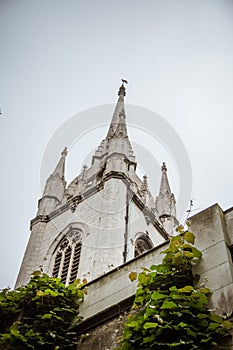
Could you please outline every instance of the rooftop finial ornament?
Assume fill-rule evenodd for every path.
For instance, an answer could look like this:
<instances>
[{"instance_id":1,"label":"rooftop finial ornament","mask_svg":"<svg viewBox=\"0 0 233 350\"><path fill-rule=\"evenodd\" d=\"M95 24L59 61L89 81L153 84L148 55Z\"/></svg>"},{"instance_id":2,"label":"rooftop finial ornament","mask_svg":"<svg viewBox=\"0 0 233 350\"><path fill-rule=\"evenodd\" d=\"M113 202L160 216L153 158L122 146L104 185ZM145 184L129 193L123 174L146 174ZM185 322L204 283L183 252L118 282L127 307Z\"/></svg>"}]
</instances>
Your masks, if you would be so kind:
<instances>
[{"instance_id":1,"label":"rooftop finial ornament","mask_svg":"<svg viewBox=\"0 0 233 350\"><path fill-rule=\"evenodd\" d=\"M61 154L63 156L61 157L66 157L68 152L67 149L67 147L65 147Z\"/></svg>"},{"instance_id":2,"label":"rooftop finial ornament","mask_svg":"<svg viewBox=\"0 0 233 350\"><path fill-rule=\"evenodd\" d=\"M119 89L118 96L125 96L126 94L125 89L125 85L123 84L128 84L128 81L124 79L120 79L122 80L122 84Z\"/></svg>"},{"instance_id":3,"label":"rooftop finial ornament","mask_svg":"<svg viewBox=\"0 0 233 350\"><path fill-rule=\"evenodd\" d=\"M164 161L161 168L161 170L167 172L167 169L166 164Z\"/></svg>"}]
</instances>

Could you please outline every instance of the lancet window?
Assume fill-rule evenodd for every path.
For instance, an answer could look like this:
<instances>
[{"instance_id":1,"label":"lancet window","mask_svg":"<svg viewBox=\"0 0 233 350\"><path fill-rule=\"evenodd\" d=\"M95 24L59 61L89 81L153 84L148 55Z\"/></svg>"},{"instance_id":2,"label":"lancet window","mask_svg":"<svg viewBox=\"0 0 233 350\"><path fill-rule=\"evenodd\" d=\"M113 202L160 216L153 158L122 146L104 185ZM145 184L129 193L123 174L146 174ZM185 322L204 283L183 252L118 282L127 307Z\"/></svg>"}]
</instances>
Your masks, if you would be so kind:
<instances>
[{"instance_id":1,"label":"lancet window","mask_svg":"<svg viewBox=\"0 0 233 350\"><path fill-rule=\"evenodd\" d=\"M142 234L144 235L139 236L136 240L134 244L135 249L134 250L134 256L136 257L153 248L153 244L150 239L146 234Z\"/></svg>"},{"instance_id":2,"label":"lancet window","mask_svg":"<svg viewBox=\"0 0 233 350\"><path fill-rule=\"evenodd\" d=\"M61 241L55 251L55 255L52 275L55 277L59 277L64 284L69 284L75 281L77 278L78 271L80 259L82 243L82 238L79 230L72 230L65 235L65 237Z\"/></svg>"}]
</instances>

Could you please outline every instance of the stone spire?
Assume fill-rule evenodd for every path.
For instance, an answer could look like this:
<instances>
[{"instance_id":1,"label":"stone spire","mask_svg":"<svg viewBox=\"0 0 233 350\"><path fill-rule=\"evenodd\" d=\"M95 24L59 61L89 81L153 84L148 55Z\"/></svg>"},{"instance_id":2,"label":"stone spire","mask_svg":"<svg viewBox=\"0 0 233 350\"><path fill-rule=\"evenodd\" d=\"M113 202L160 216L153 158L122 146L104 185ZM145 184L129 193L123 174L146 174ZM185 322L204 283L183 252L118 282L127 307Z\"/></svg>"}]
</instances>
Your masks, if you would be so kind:
<instances>
[{"instance_id":1,"label":"stone spire","mask_svg":"<svg viewBox=\"0 0 233 350\"><path fill-rule=\"evenodd\" d=\"M120 113L124 113L125 116L125 113L124 98L126 94L126 90L124 84L125 80L120 87L118 93L118 99L113 115L109 129L107 135L106 139L110 139L114 134L118 125L119 121L119 115Z\"/></svg>"},{"instance_id":2,"label":"stone spire","mask_svg":"<svg viewBox=\"0 0 233 350\"><path fill-rule=\"evenodd\" d=\"M92 165L94 164L98 167L102 166L110 156L117 153L123 155L130 163L134 163L134 168L136 168L135 157L133 153L132 147L128 138L126 122L126 115L125 111L124 98L126 94L125 84L127 81L122 78L122 83L119 89L118 94L118 100L115 107L112 118L106 138L102 141L98 147L92 160Z\"/></svg>"},{"instance_id":3,"label":"stone spire","mask_svg":"<svg viewBox=\"0 0 233 350\"><path fill-rule=\"evenodd\" d=\"M160 187L159 196L169 195L169 196L171 195L171 191L168 179L167 172L167 168L165 163L164 161L161 167L162 174Z\"/></svg>"},{"instance_id":4,"label":"stone spire","mask_svg":"<svg viewBox=\"0 0 233 350\"><path fill-rule=\"evenodd\" d=\"M159 194L156 198L156 208L158 212L160 220L161 220L165 228L171 236L173 232L175 227L178 223L177 219L176 218L176 203L174 194L171 191L168 179L167 172L167 168L165 163L163 163L161 168L162 174Z\"/></svg>"},{"instance_id":5,"label":"stone spire","mask_svg":"<svg viewBox=\"0 0 233 350\"><path fill-rule=\"evenodd\" d=\"M59 161L54 171L50 176L50 177L54 177L57 176L63 181L64 181L65 167L65 161L68 151L67 153L67 148L66 146L62 152L61 151L61 156Z\"/></svg>"},{"instance_id":6,"label":"stone spire","mask_svg":"<svg viewBox=\"0 0 233 350\"><path fill-rule=\"evenodd\" d=\"M67 154L67 148L65 147L62 153L59 161L53 172L49 177L46 182L44 190L42 197L39 201L38 206L38 211L37 215L44 215L48 214L53 210L54 210L57 205L61 203L64 197L64 193L66 185L65 178L64 173L65 175L65 161Z\"/></svg>"}]
</instances>

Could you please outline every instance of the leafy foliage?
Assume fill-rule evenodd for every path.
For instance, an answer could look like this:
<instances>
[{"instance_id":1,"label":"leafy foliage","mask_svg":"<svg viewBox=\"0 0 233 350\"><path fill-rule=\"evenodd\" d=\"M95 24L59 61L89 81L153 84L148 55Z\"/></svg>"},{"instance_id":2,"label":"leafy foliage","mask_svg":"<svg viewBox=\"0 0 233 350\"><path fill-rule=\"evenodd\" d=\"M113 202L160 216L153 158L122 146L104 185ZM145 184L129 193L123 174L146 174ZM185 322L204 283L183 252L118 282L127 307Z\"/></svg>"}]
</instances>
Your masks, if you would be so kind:
<instances>
[{"instance_id":1,"label":"leafy foliage","mask_svg":"<svg viewBox=\"0 0 233 350\"><path fill-rule=\"evenodd\" d=\"M1 291L0 296L0 349L10 349L25 350L32 349L41 350L76 349L77 345L77 338L76 334L73 330L74 326L82 319L78 316L79 310L79 304L84 298L85 289L84 284L80 284L80 280L76 280L74 284L66 286L62 283L59 278L52 278L40 271L35 271L29 283L15 290L5 289Z\"/></svg>"},{"instance_id":2,"label":"leafy foliage","mask_svg":"<svg viewBox=\"0 0 233 350\"><path fill-rule=\"evenodd\" d=\"M202 288L198 289L194 288L194 277L192 272L192 268L201 258L201 252L194 247L195 237L193 233L188 231L184 231L183 226L178 226L178 236L172 237L168 248L162 252L165 255L161 264L151 266L150 269L146 269L138 275L138 286L132 310L124 326L123 334L121 344L118 350L141 350L145 349L158 350L167 350L172 349L176 350L209 349L228 349L219 345L219 340L229 334L228 329L232 326L230 322L221 318L217 315L211 313L208 309L208 299L211 292L206 288ZM130 272L130 279L135 281L135 273Z\"/></svg>"}]
</instances>

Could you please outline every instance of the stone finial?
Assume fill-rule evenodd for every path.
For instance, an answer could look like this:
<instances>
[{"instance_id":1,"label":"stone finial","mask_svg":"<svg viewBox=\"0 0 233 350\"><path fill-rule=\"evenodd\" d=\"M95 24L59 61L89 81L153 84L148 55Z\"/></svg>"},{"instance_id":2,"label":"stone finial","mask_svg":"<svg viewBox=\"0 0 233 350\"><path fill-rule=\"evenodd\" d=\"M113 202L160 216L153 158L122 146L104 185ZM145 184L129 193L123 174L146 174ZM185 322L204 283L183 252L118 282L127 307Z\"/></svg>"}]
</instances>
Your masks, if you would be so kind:
<instances>
[{"instance_id":1,"label":"stone finial","mask_svg":"<svg viewBox=\"0 0 233 350\"><path fill-rule=\"evenodd\" d=\"M143 182L141 190L145 192L148 192L149 188L148 183L148 179L146 175L144 175L143 178Z\"/></svg>"},{"instance_id":2,"label":"stone finial","mask_svg":"<svg viewBox=\"0 0 233 350\"><path fill-rule=\"evenodd\" d=\"M62 150L61 155L62 157L66 157L68 153L67 148L66 146L63 151Z\"/></svg>"},{"instance_id":3,"label":"stone finial","mask_svg":"<svg viewBox=\"0 0 233 350\"><path fill-rule=\"evenodd\" d=\"M86 174L88 167L86 164L84 164L81 172L82 178L84 180L86 180L86 175L88 174Z\"/></svg>"},{"instance_id":4,"label":"stone finial","mask_svg":"<svg viewBox=\"0 0 233 350\"><path fill-rule=\"evenodd\" d=\"M143 181L141 187L142 200L145 205L146 205L148 197L149 191L148 179L146 175L143 176Z\"/></svg>"},{"instance_id":5,"label":"stone finial","mask_svg":"<svg viewBox=\"0 0 233 350\"><path fill-rule=\"evenodd\" d=\"M167 172L167 169L166 164L167 163L163 162L161 168L161 170Z\"/></svg>"},{"instance_id":6,"label":"stone finial","mask_svg":"<svg viewBox=\"0 0 233 350\"><path fill-rule=\"evenodd\" d=\"M118 96L125 96L126 95L126 91L125 86L124 84L128 84L128 81L124 79L120 79L122 80L122 84L119 89Z\"/></svg>"},{"instance_id":7,"label":"stone finial","mask_svg":"<svg viewBox=\"0 0 233 350\"><path fill-rule=\"evenodd\" d=\"M85 163L83 166L82 172L87 172L85 171L89 168L88 167Z\"/></svg>"}]
</instances>

